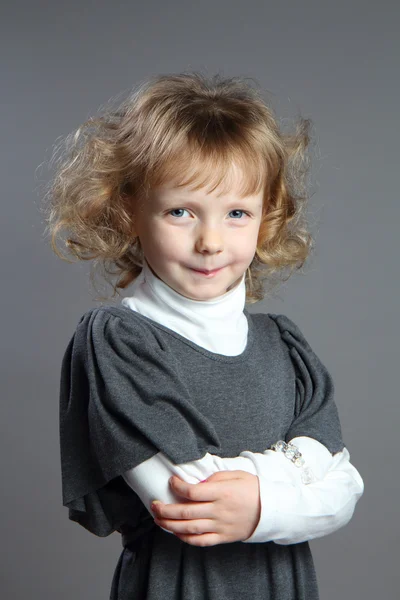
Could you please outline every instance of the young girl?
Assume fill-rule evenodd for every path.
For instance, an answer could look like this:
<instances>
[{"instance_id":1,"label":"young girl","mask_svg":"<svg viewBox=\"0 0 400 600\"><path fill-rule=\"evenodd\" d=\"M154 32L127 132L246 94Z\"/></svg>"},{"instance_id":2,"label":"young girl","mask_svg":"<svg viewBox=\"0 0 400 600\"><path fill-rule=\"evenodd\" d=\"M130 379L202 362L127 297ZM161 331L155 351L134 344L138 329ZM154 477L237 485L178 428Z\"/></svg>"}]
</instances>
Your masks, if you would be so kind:
<instances>
[{"instance_id":1,"label":"young girl","mask_svg":"<svg viewBox=\"0 0 400 600\"><path fill-rule=\"evenodd\" d=\"M70 137L49 192L48 225L56 253L55 236L64 228L70 231L66 246L80 259L94 259L117 268L119 278L114 289L132 289L119 305L104 305L87 311L81 318L63 356L60 391L60 433L63 503L69 510L69 517L99 537L121 532L123 548L111 586L110 599L187 600L316 600L319 592L308 541L328 534L348 524L365 486L343 442L331 376L296 325L286 315L248 313L244 305L265 298L264 282L278 273L303 266L313 244L304 223L304 169L309 123L303 119L294 135L284 134L258 92L243 79L187 73L157 76L143 83L119 108L87 122Z\"/></svg>"}]
</instances>

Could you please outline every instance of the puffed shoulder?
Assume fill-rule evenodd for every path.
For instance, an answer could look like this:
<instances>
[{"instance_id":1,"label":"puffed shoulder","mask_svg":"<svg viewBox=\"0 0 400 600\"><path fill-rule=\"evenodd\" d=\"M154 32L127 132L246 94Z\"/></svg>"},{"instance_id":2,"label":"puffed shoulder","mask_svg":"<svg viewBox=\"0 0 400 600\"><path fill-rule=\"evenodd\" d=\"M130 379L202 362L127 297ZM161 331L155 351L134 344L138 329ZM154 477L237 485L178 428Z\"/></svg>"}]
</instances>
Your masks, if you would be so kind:
<instances>
[{"instance_id":1,"label":"puffed shoulder","mask_svg":"<svg viewBox=\"0 0 400 600\"><path fill-rule=\"evenodd\" d=\"M149 352L153 354L162 349L155 338L151 336L151 331L133 311L121 307L107 306L91 308L81 316L74 335L77 350L82 345L88 351L112 353L116 350L121 351L135 352L144 358Z\"/></svg>"},{"instance_id":2,"label":"puffed shoulder","mask_svg":"<svg viewBox=\"0 0 400 600\"><path fill-rule=\"evenodd\" d=\"M328 370L316 354L300 329L290 318L282 314L269 314L279 329L281 338L287 348L293 366L296 384L296 399L294 419L286 437L287 441L295 437L306 436L315 439L326 446L332 454L342 451L345 446L342 438L342 434L338 411L334 398L335 394L334 382Z\"/></svg>"},{"instance_id":3,"label":"puffed shoulder","mask_svg":"<svg viewBox=\"0 0 400 600\"><path fill-rule=\"evenodd\" d=\"M299 343L305 349L310 352L313 352L311 347L304 335L298 326L287 316L283 314L270 314L269 315L275 322L280 332L282 338L289 347L296 347Z\"/></svg>"},{"instance_id":4,"label":"puffed shoulder","mask_svg":"<svg viewBox=\"0 0 400 600\"><path fill-rule=\"evenodd\" d=\"M60 388L60 440L63 496L63 504L73 509L84 510L88 503L101 504L98 492L116 478L161 451L176 465L202 458L206 452L217 453L220 449L220 443L214 428L192 403L187 388L180 379L170 353L164 352L157 341L151 337L143 321L112 307L99 307L86 312L80 319L62 360Z\"/></svg>"}]
</instances>

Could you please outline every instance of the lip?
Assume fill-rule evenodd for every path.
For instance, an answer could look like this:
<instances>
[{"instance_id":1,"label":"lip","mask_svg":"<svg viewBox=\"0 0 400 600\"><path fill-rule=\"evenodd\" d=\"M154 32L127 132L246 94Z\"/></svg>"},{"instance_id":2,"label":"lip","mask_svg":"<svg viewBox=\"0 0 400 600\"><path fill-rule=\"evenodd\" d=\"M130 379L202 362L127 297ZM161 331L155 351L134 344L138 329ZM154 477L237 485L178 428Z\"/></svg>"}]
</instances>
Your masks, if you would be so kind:
<instances>
[{"instance_id":1,"label":"lip","mask_svg":"<svg viewBox=\"0 0 400 600\"><path fill-rule=\"evenodd\" d=\"M191 269L195 272L205 277L211 277L215 275L224 268L222 267L217 269L209 271L207 270L205 270Z\"/></svg>"}]
</instances>

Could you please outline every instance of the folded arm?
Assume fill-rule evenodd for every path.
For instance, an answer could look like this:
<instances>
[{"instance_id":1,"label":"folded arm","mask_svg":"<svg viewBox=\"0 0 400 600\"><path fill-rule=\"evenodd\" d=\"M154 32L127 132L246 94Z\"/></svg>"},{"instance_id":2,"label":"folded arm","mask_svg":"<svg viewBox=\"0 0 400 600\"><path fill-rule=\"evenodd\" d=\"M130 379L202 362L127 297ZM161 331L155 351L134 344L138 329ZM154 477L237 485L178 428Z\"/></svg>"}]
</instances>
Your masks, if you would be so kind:
<instances>
[{"instance_id":1,"label":"folded arm","mask_svg":"<svg viewBox=\"0 0 400 600\"><path fill-rule=\"evenodd\" d=\"M303 542L327 535L345 526L351 519L357 502L364 492L364 483L359 473L351 463L349 451L345 448L331 457L327 469L328 461L323 460L322 475L308 484L303 484L299 478L297 469L282 453L275 453L275 463L286 461L292 469L291 479L274 474L265 475L261 469L266 466L257 454L254 459L257 466L260 486L261 514L256 530L245 542L263 542L271 540L278 544L286 545Z\"/></svg>"},{"instance_id":2,"label":"folded arm","mask_svg":"<svg viewBox=\"0 0 400 600\"><path fill-rule=\"evenodd\" d=\"M350 520L357 502L363 492L364 486L361 477L349 460L350 456L346 448L333 456L325 446L313 438L302 436L291 440L299 449L313 476L310 484L304 484L301 478L301 471L281 453L270 450L259 453L244 451L236 458L223 458L207 453L202 459L178 465L174 464L161 452L123 474L124 480L138 495L151 515L150 505L155 498L165 503L177 503L181 501L173 492L167 483L171 475L176 475L188 483L198 483L218 471L228 471L241 470L257 475L259 479L261 510L260 520L255 530L245 543L273 541L279 544L290 544L312 539L326 535L344 526Z\"/></svg>"}]
</instances>

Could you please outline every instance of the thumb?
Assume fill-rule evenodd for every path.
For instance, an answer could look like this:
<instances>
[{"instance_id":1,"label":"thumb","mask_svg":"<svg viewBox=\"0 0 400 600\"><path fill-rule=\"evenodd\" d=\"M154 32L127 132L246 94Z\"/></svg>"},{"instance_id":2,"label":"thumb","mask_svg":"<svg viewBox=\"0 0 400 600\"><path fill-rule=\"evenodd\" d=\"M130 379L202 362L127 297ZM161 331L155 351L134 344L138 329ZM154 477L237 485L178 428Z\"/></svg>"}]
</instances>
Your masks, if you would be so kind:
<instances>
[{"instance_id":1,"label":"thumb","mask_svg":"<svg viewBox=\"0 0 400 600\"><path fill-rule=\"evenodd\" d=\"M223 480L230 479L234 479L236 478L234 474L236 472L232 471L222 470L223 471L218 471L214 473L205 480L199 483L207 482Z\"/></svg>"}]
</instances>

